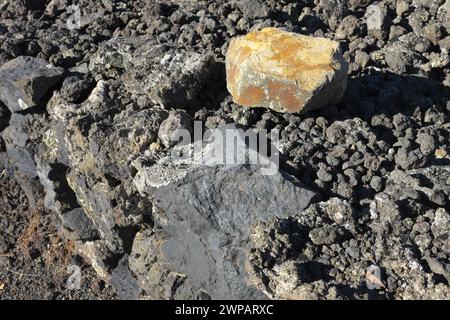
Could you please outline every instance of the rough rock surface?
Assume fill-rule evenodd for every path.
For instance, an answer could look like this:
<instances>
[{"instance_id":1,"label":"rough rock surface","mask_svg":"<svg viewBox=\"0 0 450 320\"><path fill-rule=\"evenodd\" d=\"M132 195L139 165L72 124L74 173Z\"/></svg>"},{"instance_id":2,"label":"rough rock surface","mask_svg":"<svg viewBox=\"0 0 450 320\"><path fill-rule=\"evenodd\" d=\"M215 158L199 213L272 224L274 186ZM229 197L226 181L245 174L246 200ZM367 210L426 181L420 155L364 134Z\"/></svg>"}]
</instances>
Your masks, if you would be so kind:
<instances>
[{"instance_id":1,"label":"rough rock surface","mask_svg":"<svg viewBox=\"0 0 450 320\"><path fill-rule=\"evenodd\" d=\"M43 195L43 188L39 182L37 165L35 161L35 155L37 154L41 138L46 128L46 120L40 116L35 114L24 115L18 114L12 114L9 125L2 134L6 147L6 152L7 156L5 166L13 177L15 177L27 196L30 207L34 208Z\"/></svg>"},{"instance_id":2,"label":"rough rock surface","mask_svg":"<svg viewBox=\"0 0 450 320\"><path fill-rule=\"evenodd\" d=\"M433 274L449 275L442 267L440 260L435 258L427 259L432 271L425 271L421 265L420 258L402 239L400 230L407 226L399 226L399 209L394 200L386 195L378 194L371 205L369 229L363 232L359 229L362 225L357 221L363 217L345 201L335 198L311 206L300 214L286 220L274 220L267 224L260 224L254 231L252 235L254 249L252 257L252 267L263 290L273 297L285 299L355 299L382 298L384 290L386 297L416 299L420 296L430 299L448 299L449 291L443 283L436 283L432 280ZM376 291L364 290L369 279L362 278L370 266L371 261L378 261L383 271L381 281L387 289ZM446 223L445 211L436 212L439 221L434 224ZM385 245L379 245L379 237L384 237ZM418 231L412 231L414 235L418 233L417 241L422 240ZM419 229L411 224L408 229ZM412 275L412 269L421 275ZM273 256L284 257L277 261ZM353 272L362 276L352 277ZM343 252L339 258L335 252ZM379 229L386 225L389 229ZM343 234L336 239L335 234ZM321 241L317 242L319 234ZM410 285L400 285L406 282ZM441 238L433 240L439 242ZM432 268L430 262L435 264Z\"/></svg>"},{"instance_id":3,"label":"rough rock surface","mask_svg":"<svg viewBox=\"0 0 450 320\"><path fill-rule=\"evenodd\" d=\"M64 70L61 68L57 68L51 65L47 62L41 59L27 56L22 56L7 62L0 67L0 77L2 80L0 86L0 100L13 112L25 110L35 106L40 103L42 98L45 96L49 89L56 85L62 77Z\"/></svg>"},{"instance_id":4,"label":"rough rock surface","mask_svg":"<svg viewBox=\"0 0 450 320\"><path fill-rule=\"evenodd\" d=\"M11 113L2 101L0 107L0 299L41 298L52 299L113 298L112 290L121 298L182 298L207 299L213 297L250 296L289 299L450 299L449 198L450 133L449 0L356 0L278 1L274 0L128 1L101 1L73 0L69 3L82 7L81 28L68 29L67 1L19 1L3 1L0 7L0 65L21 57L39 58L65 71L62 78L43 95L37 107ZM265 108L244 108L234 102L226 87L226 55L232 39L269 27L338 42L348 67L348 84L343 99L324 108L300 113L281 113ZM240 164L219 168L199 162L172 161L190 148L178 144L176 129L194 129L198 120L206 130L228 125L256 132L279 132L280 168L276 170L277 183L291 187L280 190L311 190L317 196L303 209L292 195L276 200L286 211L251 210L261 204L254 202L247 209L231 195L257 193L246 181L259 184L272 178ZM83 281L79 290L68 287L68 267L80 267ZM210 259L214 253L219 263L192 270L198 264L184 254L195 249L195 256ZM233 210L245 211L248 225L237 224L239 217L221 203L222 194ZM164 189L187 213L172 209ZM204 272L221 283L216 287L202 277ZM218 182L227 187L247 186L242 190L217 189ZM204 230L195 228L194 222L204 223ZM238 236L223 231L236 228ZM217 238L226 239L228 243L214 243ZM230 180L215 180L215 174ZM376 277L370 271L378 270L382 273ZM177 184L185 192L176 193ZM228 262L236 260L236 270ZM223 285L227 280L234 291ZM269 184L259 188L271 191ZM205 185L214 188L206 194ZM200 206L207 203L213 210Z\"/></svg>"},{"instance_id":5,"label":"rough rock surface","mask_svg":"<svg viewBox=\"0 0 450 320\"><path fill-rule=\"evenodd\" d=\"M72 240L91 240L98 239L98 235L96 230L93 225L91 220L87 217L82 208L77 208L63 214L61 220L63 227L70 233L66 236Z\"/></svg>"},{"instance_id":6,"label":"rough rock surface","mask_svg":"<svg viewBox=\"0 0 450 320\"><path fill-rule=\"evenodd\" d=\"M294 178L283 172L277 172L271 175L263 175L259 166L240 165L226 166L222 165L192 166L184 174L164 185L146 187L141 184L150 183L158 176L166 177L177 168L168 166L165 174L157 163L157 168L140 168L136 179L140 189L152 197L155 226L149 240L135 242L130 258L130 267L138 276L148 295L154 298L167 298L166 293L160 294L161 278L167 278L171 285L176 281L181 286L173 289L169 298L193 298L203 293L213 299L231 298L236 299L257 299L265 297L263 293L250 285L252 281L249 277L247 267L249 252L247 245L252 226L273 218L285 218L306 208L317 194L306 189ZM150 264L155 265L150 271L146 271L144 266ZM161 163L168 162L164 158Z\"/></svg>"},{"instance_id":7,"label":"rough rock surface","mask_svg":"<svg viewBox=\"0 0 450 320\"><path fill-rule=\"evenodd\" d=\"M340 51L338 43L322 38L315 38L287 32L273 28L266 28L260 31L252 32L245 36L232 39L226 56L227 82L228 91L232 94L234 102L247 107L255 107L260 106L269 108L279 112L304 112L338 103L342 98L346 89L347 77L347 64L344 60Z\"/></svg>"},{"instance_id":8,"label":"rough rock surface","mask_svg":"<svg viewBox=\"0 0 450 320\"><path fill-rule=\"evenodd\" d=\"M128 239L124 234L133 234L133 225L143 217L139 214L145 212L149 204L134 191L128 188L132 178L130 163L156 140L158 127L167 114L161 110L142 110L135 112L132 107L123 107L108 96L113 83L100 81L85 101L80 104L69 103L56 94L49 103L48 107L53 119L51 126L46 133L42 149L38 157L38 163L58 164L63 168L72 168L62 180L70 191L70 195L84 210L93 223L112 252L122 252L132 239ZM44 170L41 180L55 180ZM46 192L50 195L55 183L43 183L51 188ZM62 198L58 202L68 202L69 198ZM115 145L114 149L101 147Z\"/></svg>"},{"instance_id":9,"label":"rough rock surface","mask_svg":"<svg viewBox=\"0 0 450 320\"><path fill-rule=\"evenodd\" d=\"M173 146L177 144L176 135L178 130L185 130L188 132L192 132L192 127L191 125L192 119L188 113L182 112L171 112L167 118L162 122L160 127L158 131L158 136L160 140L164 146L169 147Z\"/></svg>"},{"instance_id":10,"label":"rough rock surface","mask_svg":"<svg viewBox=\"0 0 450 320\"><path fill-rule=\"evenodd\" d=\"M160 277L167 274L182 274L187 292L204 292L213 299L228 298L240 299L263 298L264 294L249 285L251 281L246 270L249 252L247 244L251 226L260 221L264 221L272 217L285 217L306 207L314 195L279 175L263 177L251 168L240 167L224 170L219 168L199 169L189 174L181 181L159 188L154 195L155 201L156 224L159 231L152 236L150 241L155 242L157 252L150 255L143 255L141 251L150 249L143 248L140 242L134 244L130 262L132 270L135 270L141 282L147 282L145 288L148 294L157 298L167 298L167 296L156 294L160 282L152 280L160 272ZM151 262L155 263L150 274L140 271L143 265ZM194 298L176 290L177 298ZM248 202L243 204L242 200L247 198Z\"/></svg>"},{"instance_id":11,"label":"rough rock surface","mask_svg":"<svg viewBox=\"0 0 450 320\"><path fill-rule=\"evenodd\" d=\"M188 103L194 99L210 76L213 69L214 61L213 56L209 54L203 54L188 50L178 49L152 43L152 45L145 44L138 48L133 57L129 62L132 66L123 77L125 85L131 93L139 93L148 95L154 104L166 107L186 107ZM136 54L142 56L143 50L149 59L143 60L136 58Z\"/></svg>"}]
</instances>

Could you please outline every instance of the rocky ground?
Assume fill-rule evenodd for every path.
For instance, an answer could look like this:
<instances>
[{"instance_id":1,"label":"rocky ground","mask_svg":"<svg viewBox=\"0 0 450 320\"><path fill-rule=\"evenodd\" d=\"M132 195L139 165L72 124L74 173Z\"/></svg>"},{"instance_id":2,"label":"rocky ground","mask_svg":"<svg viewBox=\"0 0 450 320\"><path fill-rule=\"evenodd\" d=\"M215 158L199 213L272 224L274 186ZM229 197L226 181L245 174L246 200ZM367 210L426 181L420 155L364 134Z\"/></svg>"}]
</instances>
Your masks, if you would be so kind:
<instances>
[{"instance_id":1,"label":"rocky ground","mask_svg":"<svg viewBox=\"0 0 450 320\"><path fill-rule=\"evenodd\" d=\"M164 1L4 0L0 2L0 157L2 161L0 184L0 298L86 298L199 299L222 298L329 299L450 299L450 261L450 113L450 0L308 0ZM245 108L234 103L226 88L225 55L231 38L268 26L339 41L349 67L347 91L342 102L302 114L279 113L263 108ZM265 176L254 166L209 167L172 160L168 155L175 151L186 152L169 139L177 128L193 131L194 121L201 121L205 127L280 130L281 164L275 175ZM81 268L81 287L70 288L70 266Z\"/></svg>"}]
</instances>

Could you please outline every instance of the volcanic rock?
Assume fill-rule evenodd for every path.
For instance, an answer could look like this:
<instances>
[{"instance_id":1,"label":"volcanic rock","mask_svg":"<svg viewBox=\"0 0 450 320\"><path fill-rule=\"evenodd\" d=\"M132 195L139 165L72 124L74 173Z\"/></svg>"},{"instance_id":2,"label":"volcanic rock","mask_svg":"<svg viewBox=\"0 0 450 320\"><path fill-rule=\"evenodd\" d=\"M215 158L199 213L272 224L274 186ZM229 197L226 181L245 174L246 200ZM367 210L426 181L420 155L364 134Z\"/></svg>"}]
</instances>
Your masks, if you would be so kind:
<instances>
[{"instance_id":1,"label":"volcanic rock","mask_svg":"<svg viewBox=\"0 0 450 320\"><path fill-rule=\"evenodd\" d=\"M65 234L69 234L73 240L91 240L97 237L97 233L92 224L92 223L81 208L77 208L62 214L62 225L69 231Z\"/></svg>"},{"instance_id":2,"label":"volcanic rock","mask_svg":"<svg viewBox=\"0 0 450 320\"><path fill-rule=\"evenodd\" d=\"M59 82L63 75L64 69L54 67L42 59L25 56L21 56L9 61L0 67L0 77L2 80L0 84L0 100L13 112L25 110L35 106L39 104L48 91Z\"/></svg>"},{"instance_id":3,"label":"volcanic rock","mask_svg":"<svg viewBox=\"0 0 450 320\"><path fill-rule=\"evenodd\" d=\"M30 114L24 115L13 113L10 120L10 124L2 133L6 148L7 159L5 166L17 180L25 192L32 208L39 202L43 195L43 189L39 181L37 167L34 158L38 151L42 136L46 129L48 124L46 119L36 114Z\"/></svg>"},{"instance_id":4,"label":"volcanic rock","mask_svg":"<svg viewBox=\"0 0 450 320\"><path fill-rule=\"evenodd\" d=\"M175 169L173 164L164 168L163 163L167 163L168 159L163 159L154 166L146 167L142 163L134 180L139 190L153 198L155 223L158 231L138 235L134 243L130 259L130 266L148 293L156 298L167 297L167 292L158 297L161 284L166 281L176 281L172 277L177 274L184 274L183 279L179 281L189 288L180 297L193 298L185 294L203 291L213 299L229 297L238 299L251 298L263 298L264 294L251 285L246 266L249 252L246 245L253 225L260 221L265 221L274 217L285 218L306 208L315 196L314 192L307 190L297 179L277 169L272 175L262 173L259 165L247 164L223 165L184 165L181 174L174 176ZM150 262L153 266L149 272L143 266ZM155 184L159 174L165 183ZM154 187L145 185L151 183ZM172 179L167 178L171 174Z\"/></svg>"},{"instance_id":5,"label":"volcanic rock","mask_svg":"<svg viewBox=\"0 0 450 320\"><path fill-rule=\"evenodd\" d=\"M169 147L173 146L178 142L176 139L177 130L187 130L188 132L192 131L191 121L192 121L191 117L187 113L180 111L175 112L171 112L166 120L162 122L158 132L158 136L164 146Z\"/></svg>"}]
</instances>

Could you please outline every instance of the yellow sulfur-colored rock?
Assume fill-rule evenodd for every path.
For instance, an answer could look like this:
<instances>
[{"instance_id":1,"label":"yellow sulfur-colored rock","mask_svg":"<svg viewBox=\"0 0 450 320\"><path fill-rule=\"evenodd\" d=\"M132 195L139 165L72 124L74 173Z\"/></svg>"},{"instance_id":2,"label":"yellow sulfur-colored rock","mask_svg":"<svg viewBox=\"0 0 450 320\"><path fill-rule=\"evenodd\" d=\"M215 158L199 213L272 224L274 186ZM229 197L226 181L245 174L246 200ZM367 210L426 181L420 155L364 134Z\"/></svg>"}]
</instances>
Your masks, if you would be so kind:
<instances>
[{"instance_id":1,"label":"yellow sulfur-colored rock","mask_svg":"<svg viewBox=\"0 0 450 320\"><path fill-rule=\"evenodd\" d=\"M343 97L347 83L347 74L348 66L339 49L339 43L325 38L307 36L280 30L276 28L266 28L260 31L251 32L245 36L234 38L230 43L226 57L227 87L232 96L235 103L248 107L265 107L280 112L304 112L338 103Z\"/></svg>"}]
</instances>

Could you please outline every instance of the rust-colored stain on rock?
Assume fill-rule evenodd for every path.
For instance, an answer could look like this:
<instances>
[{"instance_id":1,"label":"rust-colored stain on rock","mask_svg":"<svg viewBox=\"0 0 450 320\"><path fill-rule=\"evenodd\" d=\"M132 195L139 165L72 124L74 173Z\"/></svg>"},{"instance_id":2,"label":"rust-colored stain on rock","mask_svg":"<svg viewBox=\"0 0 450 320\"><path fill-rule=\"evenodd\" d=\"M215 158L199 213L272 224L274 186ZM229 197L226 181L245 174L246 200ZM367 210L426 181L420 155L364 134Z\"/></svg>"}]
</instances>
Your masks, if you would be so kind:
<instances>
[{"instance_id":1,"label":"rust-colored stain on rock","mask_svg":"<svg viewBox=\"0 0 450 320\"><path fill-rule=\"evenodd\" d=\"M307 105L314 91L319 91L334 80L337 73L340 79L346 77L346 66L339 52L339 44L328 39L311 37L287 32L274 28L266 28L260 31L252 32L245 36L236 38L231 41L226 58L227 80L227 86L235 102L246 107L264 106L280 112L299 112ZM341 98L339 91L345 90L346 81L343 81L338 87L332 90L330 97L336 100ZM327 103L327 99L314 99L322 104ZM312 108L321 107L321 105L307 107Z\"/></svg>"},{"instance_id":2,"label":"rust-colored stain on rock","mask_svg":"<svg viewBox=\"0 0 450 320\"><path fill-rule=\"evenodd\" d=\"M268 99L276 101L281 105L283 105L287 112L297 112L299 107L304 103L303 99L297 96L298 87L292 84L286 84L281 82L273 81L268 83Z\"/></svg>"},{"instance_id":3,"label":"rust-colored stain on rock","mask_svg":"<svg viewBox=\"0 0 450 320\"><path fill-rule=\"evenodd\" d=\"M255 86L250 85L250 86L245 87L244 92L240 95L238 96L239 102L237 103L244 105L250 105L255 101L261 101L265 98L265 94L263 89Z\"/></svg>"}]
</instances>

